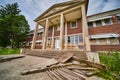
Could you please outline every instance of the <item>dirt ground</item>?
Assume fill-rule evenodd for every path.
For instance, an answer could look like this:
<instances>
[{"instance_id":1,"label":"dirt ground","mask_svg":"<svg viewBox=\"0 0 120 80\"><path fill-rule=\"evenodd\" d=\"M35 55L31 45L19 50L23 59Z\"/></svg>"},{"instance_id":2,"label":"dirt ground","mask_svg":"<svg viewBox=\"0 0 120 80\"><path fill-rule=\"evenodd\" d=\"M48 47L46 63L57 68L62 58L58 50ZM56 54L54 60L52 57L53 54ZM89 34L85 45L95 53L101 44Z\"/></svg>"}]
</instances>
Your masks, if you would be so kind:
<instances>
[{"instance_id":1,"label":"dirt ground","mask_svg":"<svg viewBox=\"0 0 120 80\"><path fill-rule=\"evenodd\" d=\"M23 58L21 58L13 60L6 62L0 63L0 80L50 80L47 74L43 72L41 73L31 74L22 76L20 73L24 70L31 68L34 68L43 67L49 64L56 62L54 59L49 59L37 57L31 56L26 56Z\"/></svg>"}]
</instances>

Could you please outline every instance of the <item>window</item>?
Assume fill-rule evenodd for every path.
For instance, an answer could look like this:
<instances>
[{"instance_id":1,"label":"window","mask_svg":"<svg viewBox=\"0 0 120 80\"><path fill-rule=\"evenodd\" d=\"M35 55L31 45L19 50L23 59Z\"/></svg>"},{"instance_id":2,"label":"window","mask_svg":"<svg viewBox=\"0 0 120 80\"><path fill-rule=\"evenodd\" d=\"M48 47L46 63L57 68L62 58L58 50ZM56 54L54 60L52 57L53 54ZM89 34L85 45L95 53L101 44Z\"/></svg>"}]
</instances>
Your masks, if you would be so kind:
<instances>
[{"instance_id":1,"label":"window","mask_svg":"<svg viewBox=\"0 0 120 80\"><path fill-rule=\"evenodd\" d=\"M68 36L68 41L72 47L73 46L80 44L79 43L79 42L83 42L83 39L81 35L74 35L72 36Z\"/></svg>"},{"instance_id":2,"label":"window","mask_svg":"<svg viewBox=\"0 0 120 80\"><path fill-rule=\"evenodd\" d=\"M70 36L70 43L72 47L75 43L74 40L74 36Z\"/></svg>"},{"instance_id":3,"label":"window","mask_svg":"<svg viewBox=\"0 0 120 80\"><path fill-rule=\"evenodd\" d=\"M75 37L75 44L76 46L79 42L79 36L77 34Z\"/></svg>"},{"instance_id":4,"label":"window","mask_svg":"<svg viewBox=\"0 0 120 80\"><path fill-rule=\"evenodd\" d=\"M104 23L107 25L112 24L112 21L109 17L108 19L104 19Z\"/></svg>"},{"instance_id":5,"label":"window","mask_svg":"<svg viewBox=\"0 0 120 80\"><path fill-rule=\"evenodd\" d=\"M106 39L106 44L110 44L110 40L108 39Z\"/></svg>"},{"instance_id":6,"label":"window","mask_svg":"<svg viewBox=\"0 0 120 80\"><path fill-rule=\"evenodd\" d=\"M118 16L118 20L120 24L120 16Z\"/></svg>"},{"instance_id":7,"label":"window","mask_svg":"<svg viewBox=\"0 0 120 80\"><path fill-rule=\"evenodd\" d=\"M60 26L58 25L57 24L56 31L60 31Z\"/></svg>"},{"instance_id":8,"label":"window","mask_svg":"<svg viewBox=\"0 0 120 80\"><path fill-rule=\"evenodd\" d=\"M83 42L83 38L80 34L79 38L79 42Z\"/></svg>"},{"instance_id":9,"label":"window","mask_svg":"<svg viewBox=\"0 0 120 80\"><path fill-rule=\"evenodd\" d=\"M99 21L96 21L96 26L101 26L102 24L101 20L97 20Z\"/></svg>"},{"instance_id":10,"label":"window","mask_svg":"<svg viewBox=\"0 0 120 80\"><path fill-rule=\"evenodd\" d=\"M88 27L93 27L93 22L88 22Z\"/></svg>"},{"instance_id":11,"label":"window","mask_svg":"<svg viewBox=\"0 0 120 80\"><path fill-rule=\"evenodd\" d=\"M70 44L70 36L68 36L68 41Z\"/></svg>"},{"instance_id":12,"label":"window","mask_svg":"<svg viewBox=\"0 0 120 80\"><path fill-rule=\"evenodd\" d=\"M48 30L48 32L50 32L52 28L49 27Z\"/></svg>"},{"instance_id":13,"label":"window","mask_svg":"<svg viewBox=\"0 0 120 80\"><path fill-rule=\"evenodd\" d=\"M71 28L76 28L77 26L77 22L76 21L72 21L71 24Z\"/></svg>"},{"instance_id":14,"label":"window","mask_svg":"<svg viewBox=\"0 0 120 80\"><path fill-rule=\"evenodd\" d=\"M99 40L96 40L96 44L100 44Z\"/></svg>"},{"instance_id":15,"label":"window","mask_svg":"<svg viewBox=\"0 0 120 80\"><path fill-rule=\"evenodd\" d=\"M39 35L37 36L42 36L42 32L41 32L37 34Z\"/></svg>"}]
</instances>

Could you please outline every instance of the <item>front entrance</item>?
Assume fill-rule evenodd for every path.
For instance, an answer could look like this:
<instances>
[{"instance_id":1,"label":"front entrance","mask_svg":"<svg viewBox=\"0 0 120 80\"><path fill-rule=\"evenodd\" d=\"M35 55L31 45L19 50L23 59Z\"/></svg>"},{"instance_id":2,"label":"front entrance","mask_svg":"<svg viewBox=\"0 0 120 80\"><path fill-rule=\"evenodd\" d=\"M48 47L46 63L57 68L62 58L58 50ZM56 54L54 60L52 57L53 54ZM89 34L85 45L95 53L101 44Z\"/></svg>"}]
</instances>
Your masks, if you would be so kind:
<instances>
[{"instance_id":1,"label":"front entrance","mask_svg":"<svg viewBox=\"0 0 120 80\"><path fill-rule=\"evenodd\" d=\"M55 49L60 49L60 39L56 38L58 39L55 39Z\"/></svg>"}]
</instances>

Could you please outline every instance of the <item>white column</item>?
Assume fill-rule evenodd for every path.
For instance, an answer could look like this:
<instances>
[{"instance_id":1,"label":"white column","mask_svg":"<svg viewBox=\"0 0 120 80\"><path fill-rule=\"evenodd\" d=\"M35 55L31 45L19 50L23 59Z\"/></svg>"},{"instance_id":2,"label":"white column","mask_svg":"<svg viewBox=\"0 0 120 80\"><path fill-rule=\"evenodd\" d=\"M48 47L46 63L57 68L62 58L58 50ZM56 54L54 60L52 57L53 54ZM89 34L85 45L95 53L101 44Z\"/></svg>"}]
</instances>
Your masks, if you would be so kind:
<instances>
[{"instance_id":1,"label":"white column","mask_svg":"<svg viewBox=\"0 0 120 80\"><path fill-rule=\"evenodd\" d=\"M51 49L55 48L54 47L54 27L56 26L53 26L52 29L52 45Z\"/></svg>"},{"instance_id":2,"label":"white column","mask_svg":"<svg viewBox=\"0 0 120 80\"><path fill-rule=\"evenodd\" d=\"M46 20L45 32L44 36L43 49L44 51L46 48L47 39L48 31L48 25L49 27L48 17Z\"/></svg>"},{"instance_id":3,"label":"white column","mask_svg":"<svg viewBox=\"0 0 120 80\"><path fill-rule=\"evenodd\" d=\"M85 4L83 4L81 8L82 9L81 13L82 11L82 30L83 36L84 50L86 51L90 51L91 50L90 47L89 37L87 36L89 36L88 33L88 28L86 16L86 11Z\"/></svg>"},{"instance_id":4,"label":"white column","mask_svg":"<svg viewBox=\"0 0 120 80\"><path fill-rule=\"evenodd\" d=\"M44 46L43 47L44 42L44 38L45 32L45 27L43 27L43 31L42 38L42 50Z\"/></svg>"},{"instance_id":5,"label":"white column","mask_svg":"<svg viewBox=\"0 0 120 80\"><path fill-rule=\"evenodd\" d=\"M61 13L60 18L60 48L62 51L63 47L63 35L64 29L63 31L64 27L64 17L63 13Z\"/></svg>"},{"instance_id":6,"label":"white column","mask_svg":"<svg viewBox=\"0 0 120 80\"><path fill-rule=\"evenodd\" d=\"M35 44L37 43L35 43L38 31L38 26L39 26L37 22L36 27L34 33L34 34L32 42L31 49L34 49L35 48Z\"/></svg>"},{"instance_id":7,"label":"white column","mask_svg":"<svg viewBox=\"0 0 120 80\"><path fill-rule=\"evenodd\" d=\"M67 30L67 21L65 24L65 49L69 48L68 47L68 41Z\"/></svg>"}]
</instances>

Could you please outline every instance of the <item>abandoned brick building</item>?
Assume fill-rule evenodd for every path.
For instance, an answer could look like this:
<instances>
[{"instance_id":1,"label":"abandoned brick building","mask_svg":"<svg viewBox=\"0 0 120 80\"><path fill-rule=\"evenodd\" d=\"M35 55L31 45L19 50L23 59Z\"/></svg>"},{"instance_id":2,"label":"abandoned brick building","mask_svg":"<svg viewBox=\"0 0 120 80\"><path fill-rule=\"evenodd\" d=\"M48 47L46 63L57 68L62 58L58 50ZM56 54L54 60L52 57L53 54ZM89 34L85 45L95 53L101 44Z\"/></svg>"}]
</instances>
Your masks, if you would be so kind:
<instances>
[{"instance_id":1,"label":"abandoned brick building","mask_svg":"<svg viewBox=\"0 0 120 80\"><path fill-rule=\"evenodd\" d=\"M87 12L89 0L72 0L70 1L56 4L52 6L42 14L35 19L36 25L35 30L30 31L28 35L27 40L25 45L31 47L31 49L40 49L47 50L45 49L52 50L50 49L61 50L67 50L71 49L83 51L83 50L90 51L104 51L115 50L120 51L120 9L116 9L89 16L85 16L87 15ZM41 26L44 28L40 28L39 30L39 26Z\"/></svg>"}]
</instances>

